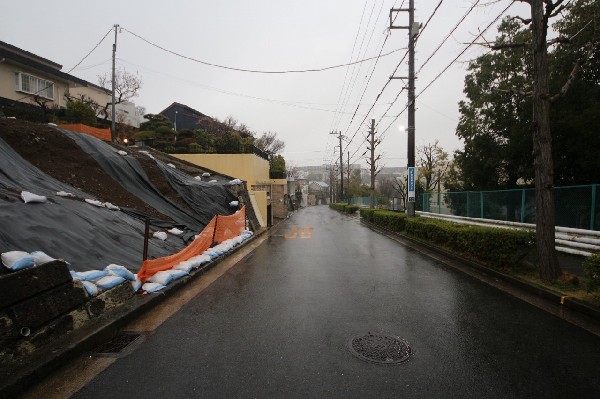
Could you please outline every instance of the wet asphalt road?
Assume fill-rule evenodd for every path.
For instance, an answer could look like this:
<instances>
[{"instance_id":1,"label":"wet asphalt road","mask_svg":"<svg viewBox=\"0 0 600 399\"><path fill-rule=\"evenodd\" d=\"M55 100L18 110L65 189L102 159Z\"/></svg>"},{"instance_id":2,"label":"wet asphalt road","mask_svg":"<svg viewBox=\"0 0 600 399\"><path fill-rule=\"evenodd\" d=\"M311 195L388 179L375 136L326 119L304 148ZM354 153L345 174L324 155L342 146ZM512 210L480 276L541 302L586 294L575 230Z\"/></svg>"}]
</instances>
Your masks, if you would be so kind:
<instances>
[{"instance_id":1,"label":"wet asphalt road","mask_svg":"<svg viewBox=\"0 0 600 399\"><path fill-rule=\"evenodd\" d=\"M600 338L528 304L487 286L401 245L360 225L356 217L350 218L322 206L307 208L296 213L279 229L280 236L271 236L263 244L164 323L132 353L119 359L76 394L76 398L351 398L600 398ZM407 362L392 366L368 363L353 356L348 349L348 340L368 332L398 336L406 340L413 349L413 355Z\"/></svg>"}]
</instances>

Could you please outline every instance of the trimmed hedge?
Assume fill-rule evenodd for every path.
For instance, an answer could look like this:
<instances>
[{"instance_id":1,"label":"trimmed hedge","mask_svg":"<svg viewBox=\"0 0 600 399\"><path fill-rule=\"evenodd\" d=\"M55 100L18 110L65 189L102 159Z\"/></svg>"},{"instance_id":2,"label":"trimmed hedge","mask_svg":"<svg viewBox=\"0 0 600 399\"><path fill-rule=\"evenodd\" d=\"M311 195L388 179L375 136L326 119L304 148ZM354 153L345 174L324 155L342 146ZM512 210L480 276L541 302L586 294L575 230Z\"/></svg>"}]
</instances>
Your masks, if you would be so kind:
<instances>
[{"instance_id":1,"label":"trimmed hedge","mask_svg":"<svg viewBox=\"0 0 600 399\"><path fill-rule=\"evenodd\" d=\"M588 291L594 291L600 289L600 252L587 258L583 263L583 267L586 275L589 279L588 284Z\"/></svg>"},{"instance_id":2,"label":"trimmed hedge","mask_svg":"<svg viewBox=\"0 0 600 399\"><path fill-rule=\"evenodd\" d=\"M361 215L365 220L396 232L401 232L416 238L445 248L460 254L465 255L492 266L499 267L514 266L535 247L535 232L528 230L499 228L461 224L437 219L420 217L409 218L403 213L370 209L361 210Z\"/></svg>"},{"instance_id":3,"label":"trimmed hedge","mask_svg":"<svg viewBox=\"0 0 600 399\"><path fill-rule=\"evenodd\" d=\"M345 203L331 203L330 202L329 207L335 210L339 211L343 213L352 214L356 212L359 208L358 206Z\"/></svg>"},{"instance_id":4,"label":"trimmed hedge","mask_svg":"<svg viewBox=\"0 0 600 399\"><path fill-rule=\"evenodd\" d=\"M404 212L385 210L378 209L372 208L360 208L360 216L369 222L379 225L397 232L401 232L405 230L405 225L406 215Z\"/></svg>"}]
</instances>

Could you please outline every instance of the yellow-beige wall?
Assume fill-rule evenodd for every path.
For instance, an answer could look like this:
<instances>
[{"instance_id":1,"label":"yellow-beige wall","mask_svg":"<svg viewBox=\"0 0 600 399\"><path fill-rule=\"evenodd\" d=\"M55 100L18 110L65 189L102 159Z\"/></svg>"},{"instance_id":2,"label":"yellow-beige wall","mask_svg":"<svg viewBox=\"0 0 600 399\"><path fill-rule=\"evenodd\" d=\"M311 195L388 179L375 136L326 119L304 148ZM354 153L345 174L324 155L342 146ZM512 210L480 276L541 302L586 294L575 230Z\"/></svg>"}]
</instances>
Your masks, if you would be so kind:
<instances>
[{"instance_id":1,"label":"yellow-beige wall","mask_svg":"<svg viewBox=\"0 0 600 399\"><path fill-rule=\"evenodd\" d=\"M260 183L269 184L269 165L268 161L253 154L171 154L180 159L187 161L204 168L245 181L250 196L254 198L255 204L253 204L259 221L263 227L267 225L267 210L268 200L266 191L255 191L250 188Z\"/></svg>"},{"instance_id":2,"label":"yellow-beige wall","mask_svg":"<svg viewBox=\"0 0 600 399\"><path fill-rule=\"evenodd\" d=\"M64 95L68 90L68 83L57 78L57 77L45 74L27 67L13 64L7 61L0 63L0 96L9 99L28 103L36 105L31 96L26 93L16 91L16 85L15 72L21 72L25 73L47 80L54 82L54 100L47 103L49 107L55 106L62 107L66 106L66 102Z\"/></svg>"},{"instance_id":3,"label":"yellow-beige wall","mask_svg":"<svg viewBox=\"0 0 600 399\"><path fill-rule=\"evenodd\" d=\"M247 182L247 187L258 184L256 182L265 182L269 181L269 165L268 161L253 154L172 154L173 156L200 166Z\"/></svg>"}]
</instances>

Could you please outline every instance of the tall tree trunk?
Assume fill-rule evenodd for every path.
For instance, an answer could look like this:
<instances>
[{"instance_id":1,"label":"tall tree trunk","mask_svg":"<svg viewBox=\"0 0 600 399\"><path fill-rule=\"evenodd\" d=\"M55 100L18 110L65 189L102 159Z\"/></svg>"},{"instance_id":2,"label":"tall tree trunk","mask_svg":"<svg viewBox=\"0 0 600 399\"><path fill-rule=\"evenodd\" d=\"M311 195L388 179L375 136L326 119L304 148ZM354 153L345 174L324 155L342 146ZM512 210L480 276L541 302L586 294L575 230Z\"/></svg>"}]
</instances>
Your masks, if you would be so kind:
<instances>
[{"instance_id":1,"label":"tall tree trunk","mask_svg":"<svg viewBox=\"0 0 600 399\"><path fill-rule=\"evenodd\" d=\"M562 274L555 251L555 212L553 188L553 174L552 141L550 126L550 105L548 57L546 40L547 32L547 21L544 15L544 0L531 0L532 30L532 42L534 74L533 101L533 147L536 195L536 246L540 277L549 282L554 282Z\"/></svg>"}]
</instances>

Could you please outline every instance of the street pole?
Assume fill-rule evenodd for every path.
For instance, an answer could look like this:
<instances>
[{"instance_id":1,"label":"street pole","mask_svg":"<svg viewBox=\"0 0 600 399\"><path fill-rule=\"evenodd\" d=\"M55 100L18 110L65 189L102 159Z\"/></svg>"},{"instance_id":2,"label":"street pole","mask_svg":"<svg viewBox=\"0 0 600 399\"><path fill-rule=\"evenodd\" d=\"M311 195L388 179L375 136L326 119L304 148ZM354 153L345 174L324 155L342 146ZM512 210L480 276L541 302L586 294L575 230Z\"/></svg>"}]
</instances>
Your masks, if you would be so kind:
<instances>
[{"instance_id":1,"label":"street pole","mask_svg":"<svg viewBox=\"0 0 600 399\"><path fill-rule=\"evenodd\" d=\"M112 57L112 94L111 113L112 111L111 120L111 140L114 142L116 139L116 125L115 121L116 117L116 109L115 105L116 99L115 93L116 79L116 58L117 36L119 24L115 24L114 27L115 33L115 37L113 46Z\"/></svg>"},{"instance_id":2,"label":"street pole","mask_svg":"<svg viewBox=\"0 0 600 399\"><path fill-rule=\"evenodd\" d=\"M350 187L350 153L348 150L347 157L347 193ZM351 201L350 201L351 199L349 195L347 195L347 202L349 205Z\"/></svg>"},{"instance_id":3,"label":"street pole","mask_svg":"<svg viewBox=\"0 0 600 399\"><path fill-rule=\"evenodd\" d=\"M375 131L374 126L375 120L373 119L371 120L370 137L370 207L372 210L375 206L375 142L374 133Z\"/></svg>"},{"instance_id":4,"label":"street pole","mask_svg":"<svg viewBox=\"0 0 600 399\"><path fill-rule=\"evenodd\" d=\"M407 29L409 33L409 37L408 56L409 60L408 87L408 124L407 139L408 143L407 154L407 168L415 168L415 69L414 61L415 49L415 42L420 28L420 24L414 22L414 0L409 0L409 5L408 9L390 9L390 29ZM394 26L392 16L393 12L408 12L409 16L409 22L408 26ZM415 217L415 197L411 197L411 200L407 202L406 212L408 217ZM396 77L391 77L391 79L399 79Z\"/></svg>"},{"instance_id":5,"label":"street pole","mask_svg":"<svg viewBox=\"0 0 600 399\"><path fill-rule=\"evenodd\" d=\"M343 169L343 159L342 144L342 140L343 136L340 130L339 132L332 131L330 134L338 134L339 143L340 159L340 201L343 202L344 200L344 188Z\"/></svg>"},{"instance_id":6,"label":"street pole","mask_svg":"<svg viewBox=\"0 0 600 399\"><path fill-rule=\"evenodd\" d=\"M414 59L415 51L415 38L418 33L418 28L415 34L414 11L414 0L409 0L409 73L408 102L408 167L415 167L415 75L415 63ZM408 205L408 217L415 217L415 202L411 201Z\"/></svg>"}]
</instances>

